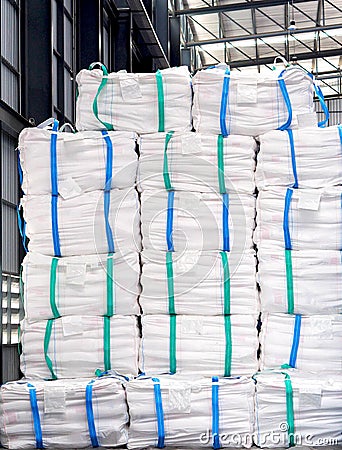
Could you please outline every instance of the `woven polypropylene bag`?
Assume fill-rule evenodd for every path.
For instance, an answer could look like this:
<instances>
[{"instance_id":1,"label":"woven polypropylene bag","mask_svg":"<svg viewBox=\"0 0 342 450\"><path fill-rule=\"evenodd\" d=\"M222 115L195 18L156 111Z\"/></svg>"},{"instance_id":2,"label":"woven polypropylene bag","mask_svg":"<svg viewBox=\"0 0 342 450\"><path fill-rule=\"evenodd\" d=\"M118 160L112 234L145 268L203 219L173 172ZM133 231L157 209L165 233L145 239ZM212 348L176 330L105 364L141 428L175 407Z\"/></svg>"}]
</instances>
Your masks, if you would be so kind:
<instances>
[{"instance_id":1,"label":"woven polypropylene bag","mask_svg":"<svg viewBox=\"0 0 342 450\"><path fill-rule=\"evenodd\" d=\"M188 132L190 133L160 133L141 136L139 141L140 157L139 161L138 184L139 190L162 189L166 186L164 176L165 167L169 174L172 187L176 190L207 192L220 192L220 175L224 181L224 189L253 194L255 189L254 177L256 145L256 141L252 137L231 135L226 138L219 136Z\"/></svg>"},{"instance_id":2,"label":"woven polypropylene bag","mask_svg":"<svg viewBox=\"0 0 342 450\"><path fill-rule=\"evenodd\" d=\"M96 370L112 369L122 375L129 376L136 376L138 372L137 364L138 360L139 334L136 316L121 316L117 315L110 318L95 316L67 316L51 321L51 333L48 332L49 322L45 321L29 322L25 319L21 324L21 337L22 351L20 363L21 370L26 378L43 378L48 379L53 377L52 370L57 378L88 377L94 376ZM51 371L48 365L49 358L51 362Z\"/></svg>"},{"instance_id":3,"label":"woven polypropylene bag","mask_svg":"<svg viewBox=\"0 0 342 450\"><path fill-rule=\"evenodd\" d=\"M342 443L341 431L342 427L342 375L326 375L324 370L316 375L305 372L288 370L282 373L272 372L264 372L256 376L256 395L255 399L256 415L256 445L265 448L288 447L290 440L289 434L293 436L294 443L305 448L319 447L323 445L336 446L331 448L338 448Z\"/></svg>"},{"instance_id":4,"label":"woven polypropylene bag","mask_svg":"<svg viewBox=\"0 0 342 450\"><path fill-rule=\"evenodd\" d=\"M256 173L256 182L258 190L277 186L292 187L297 180L299 188L320 188L342 184L342 154L341 150L342 128L334 126L325 128L311 127L295 130L291 133L287 131L272 131L260 136L260 148Z\"/></svg>"},{"instance_id":5,"label":"woven polypropylene bag","mask_svg":"<svg viewBox=\"0 0 342 450\"><path fill-rule=\"evenodd\" d=\"M30 402L30 387L35 390L36 395L44 448L54 449L77 448L88 448L92 446L88 421L86 402L86 392L87 386L91 380L87 379L47 381L38 380L20 381L7 383L1 386L0 395L0 429L1 443L5 448L14 449L36 449L36 440L32 410ZM128 416L125 398L125 392L120 380L110 377L102 377L92 382L92 406L96 437L101 447L114 447L126 444L127 440L127 432Z\"/></svg>"},{"instance_id":6,"label":"woven polypropylene bag","mask_svg":"<svg viewBox=\"0 0 342 450\"><path fill-rule=\"evenodd\" d=\"M152 249L165 251L169 249L171 238L176 252L187 250L231 250L242 254L244 250L252 246L252 234L255 222L255 199L252 195L232 193L226 195L226 200L218 193L205 193L178 191L168 192L163 189L156 191L144 191L141 197L141 213L143 244L144 249Z\"/></svg>"},{"instance_id":7,"label":"woven polypropylene bag","mask_svg":"<svg viewBox=\"0 0 342 450\"><path fill-rule=\"evenodd\" d=\"M78 130L93 130L106 129L105 123L116 130L127 130L142 133L147 133L170 130L185 131L191 129L191 113L192 95L190 74L187 67L183 66L161 70L157 73L137 74L123 72L111 73L106 77L101 69L87 70L81 70L76 78L78 89L78 95L76 107L76 126ZM98 119L93 111L97 108ZM99 93L101 83L105 84Z\"/></svg>"},{"instance_id":8,"label":"woven polypropylene bag","mask_svg":"<svg viewBox=\"0 0 342 450\"><path fill-rule=\"evenodd\" d=\"M257 314L259 310L258 294L256 287L256 258L253 250L247 251L242 254L212 252L188 251L183 253L150 251L144 250L142 254L142 274L141 278L142 292L138 299L144 314L168 314L170 309L170 298L171 294L176 314L199 315L220 315L225 313L226 308L233 314Z\"/></svg>"},{"instance_id":9,"label":"woven polypropylene bag","mask_svg":"<svg viewBox=\"0 0 342 450\"><path fill-rule=\"evenodd\" d=\"M254 235L254 240L258 247L264 247L271 246L279 249L308 250L340 250L342 246L342 213L341 204L342 186L317 190L289 189L284 188L264 191L260 191L257 202L257 215L256 220L257 224Z\"/></svg>"},{"instance_id":10,"label":"woven polypropylene bag","mask_svg":"<svg viewBox=\"0 0 342 450\"><path fill-rule=\"evenodd\" d=\"M224 66L197 72L193 79L194 96L193 115L194 129L199 132L218 134L223 132L220 122L221 105L224 98L227 102L226 112L222 117L225 122L228 134L232 134L252 136L257 136L285 125L289 119L289 113L278 80L279 72L275 71L268 74L259 74L247 75L234 70L228 75ZM292 109L292 120L289 124L293 127L298 125L297 115L314 112L313 95L313 79L300 68L291 68L283 73L282 78L285 83ZM229 86L227 93L223 92L224 78L229 77Z\"/></svg>"},{"instance_id":11,"label":"woven polypropylene bag","mask_svg":"<svg viewBox=\"0 0 342 450\"><path fill-rule=\"evenodd\" d=\"M24 258L22 275L25 316L29 321L46 320L54 317L54 312L51 303L56 305L58 315L65 316L88 315L92 316L109 314L128 315L139 314L140 310L137 300L140 291L139 278L140 270L138 253L132 252L124 254L116 253L112 255L93 255L57 258L29 252Z\"/></svg>"},{"instance_id":12,"label":"woven polypropylene bag","mask_svg":"<svg viewBox=\"0 0 342 450\"><path fill-rule=\"evenodd\" d=\"M299 314L340 314L342 310L341 300L342 296L342 274L341 251L311 250L291 251L291 258L292 270L287 269L285 250L273 249L269 247L265 248L261 247L258 251L258 280L260 287L260 301L262 311L273 313L287 313L289 297L288 282L292 280L293 286L293 312Z\"/></svg>"},{"instance_id":13,"label":"woven polypropylene bag","mask_svg":"<svg viewBox=\"0 0 342 450\"><path fill-rule=\"evenodd\" d=\"M258 369L257 356L257 351L259 344L257 336L257 316L249 315L232 315L227 317L219 316L193 316L179 315L171 317L164 315L147 315L142 317L142 341L140 353L140 370L147 375L151 376L171 372L172 365L177 373L186 374L190 373L201 375L210 376L214 373L221 376L230 371L232 376L251 375ZM175 362L172 363L171 348L175 349ZM173 319L175 324L173 332L172 323ZM231 360L229 360L229 353L231 349ZM231 366L229 371L227 365Z\"/></svg>"},{"instance_id":14,"label":"woven polypropylene bag","mask_svg":"<svg viewBox=\"0 0 342 450\"><path fill-rule=\"evenodd\" d=\"M99 131L88 131L76 133L57 132L56 153L56 172L59 194L65 198L74 197L81 193L103 189L106 184L106 174L108 153L112 152L112 163L108 168L113 175L108 183L110 188L128 188L134 186L138 162L135 150L136 142L136 134L127 132L110 132L104 135ZM51 157L50 153L51 137L55 132L47 129L33 128L26 128L20 133L19 140L20 161L23 174L22 187L25 194L32 195L51 194Z\"/></svg>"},{"instance_id":15,"label":"woven polypropylene bag","mask_svg":"<svg viewBox=\"0 0 342 450\"><path fill-rule=\"evenodd\" d=\"M244 377L234 378L221 378L213 382L211 378L203 378L196 376L181 377L177 376L159 376L162 407L164 417L165 445L176 447L192 448L213 447L213 441L213 400L213 383L217 388L217 402L219 409L217 418L219 425L219 439L221 448L230 447L251 447L254 428L254 384L252 380ZM130 424L128 448L135 449L156 445L158 441L158 430L154 387L157 380L149 378L142 378L130 382L127 386L127 396L130 414Z\"/></svg>"},{"instance_id":16,"label":"woven polypropylene bag","mask_svg":"<svg viewBox=\"0 0 342 450\"><path fill-rule=\"evenodd\" d=\"M66 200L58 197L57 209L58 215L58 228L61 256L67 256L102 253L107 253L109 249L108 236L106 229L104 197L104 191L94 191ZM110 203L108 219L112 232L115 250L124 252L129 250L140 251L140 221L138 196L134 189L126 190L110 190ZM54 227L52 223L51 206L51 196L45 195L43 196L24 196L21 201L24 212L24 218L27 223L27 236L30 240L28 250L49 255L56 255L53 240L53 231Z\"/></svg>"},{"instance_id":17,"label":"woven polypropylene bag","mask_svg":"<svg viewBox=\"0 0 342 450\"><path fill-rule=\"evenodd\" d=\"M341 351L342 341L342 315L322 315L298 316L287 314L262 314L262 325L260 338L261 346L261 351L260 366L262 370L274 368L278 369L282 365L287 364L295 367L303 371L309 371L319 373L329 373L342 374L342 355Z\"/></svg>"}]
</instances>

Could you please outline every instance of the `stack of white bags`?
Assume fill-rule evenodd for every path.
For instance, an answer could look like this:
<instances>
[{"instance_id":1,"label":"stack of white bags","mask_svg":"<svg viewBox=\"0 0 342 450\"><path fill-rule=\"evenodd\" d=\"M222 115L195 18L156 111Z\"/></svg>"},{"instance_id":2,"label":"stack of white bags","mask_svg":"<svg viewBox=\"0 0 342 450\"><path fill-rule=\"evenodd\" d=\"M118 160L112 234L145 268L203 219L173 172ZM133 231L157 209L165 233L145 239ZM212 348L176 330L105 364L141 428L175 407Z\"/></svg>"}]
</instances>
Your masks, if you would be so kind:
<instances>
[{"instance_id":1,"label":"stack of white bags","mask_svg":"<svg viewBox=\"0 0 342 450\"><path fill-rule=\"evenodd\" d=\"M306 125L303 129L271 131L259 137L260 145L256 174L256 182L259 193L257 204L257 225L254 236L258 251L258 274L262 315L260 367L263 372L256 377L256 445L267 448L300 445L341 445L342 343L342 232L342 127L320 128ZM283 368L282 372L273 372L277 368Z\"/></svg>"},{"instance_id":2,"label":"stack of white bags","mask_svg":"<svg viewBox=\"0 0 342 450\"><path fill-rule=\"evenodd\" d=\"M137 168L136 137L133 132L90 132L70 133L59 131L57 121L52 121L53 129L46 123L42 128L24 129L19 138L20 163L22 170L22 182L25 194L21 202L29 244L29 251L23 263L22 281L26 316L21 328L22 340L21 370L27 378L65 378L94 375L97 369L113 369L126 376L137 376L137 361L139 336L135 314L139 313L137 298L140 291L138 253L140 249L139 204L134 186ZM119 304L129 299L131 305L121 312L128 316L121 316L116 304L117 297ZM122 354L115 349L123 349L124 342L127 346L127 353L122 350ZM91 347L92 352L86 356Z\"/></svg>"},{"instance_id":3,"label":"stack of white bags","mask_svg":"<svg viewBox=\"0 0 342 450\"><path fill-rule=\"evenodd\" d=\"M141 192L142 251L142 291L140 302L143 311L142 324L142 342L140 356L140 367L143 373L151 376L170 373L176 374L219 375L252 375L257 369L257 323L259 307L256 292L256 262L252 238L255 221L254 175L256 144L252 137L240 136L230 136L226 138L217 135L196 133L177 133L172 130L167 133L144 135L140 138L140 156L138 176L138 187Z\"/></svg>"},{"instance_id":4,"label":"stack of white bags","mask_svg":"<svg viewBox=\"0 0 342 450\"><path fill-rule=\"evenodd\" d=\"M25 378L0 387L0 442L9 449L126 447L130 449L157 448L271 448L311 448L327 446L332 450L342 445L342 258L342 151L342 127L320 128L314 125L313 93L321 94L312 77L296 67L250 78L223 65L196 73L192 80L186 67L162 70L152 74L111 73L99 62L78 73L77 133L62 132L55 120L22 132L19 143L22 182L23 234L29 236L28 252L22 266L22 293L26 316L21 325L21 369Z\"/></svg>"}]
</instances>

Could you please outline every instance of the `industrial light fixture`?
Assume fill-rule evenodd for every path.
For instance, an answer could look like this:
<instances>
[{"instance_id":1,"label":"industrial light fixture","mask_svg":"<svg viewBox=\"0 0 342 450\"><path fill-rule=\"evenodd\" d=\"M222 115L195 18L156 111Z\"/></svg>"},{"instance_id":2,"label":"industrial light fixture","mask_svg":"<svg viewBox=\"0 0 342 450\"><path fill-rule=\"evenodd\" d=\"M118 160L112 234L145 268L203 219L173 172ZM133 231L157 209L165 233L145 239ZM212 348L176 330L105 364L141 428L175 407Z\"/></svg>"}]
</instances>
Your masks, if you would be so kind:
<instances>
[{"instance_id":1,"label":"industrial light fixture","mask_svg":"<svg viewBox=\"0 0 342 450\"><path fill-rule=\"evenodd\" d=\"M290 24L288 28L289 31L293 31L297 29L295 21L296 20L292 20L291 19Z\"/></svg>"}]
</instances>

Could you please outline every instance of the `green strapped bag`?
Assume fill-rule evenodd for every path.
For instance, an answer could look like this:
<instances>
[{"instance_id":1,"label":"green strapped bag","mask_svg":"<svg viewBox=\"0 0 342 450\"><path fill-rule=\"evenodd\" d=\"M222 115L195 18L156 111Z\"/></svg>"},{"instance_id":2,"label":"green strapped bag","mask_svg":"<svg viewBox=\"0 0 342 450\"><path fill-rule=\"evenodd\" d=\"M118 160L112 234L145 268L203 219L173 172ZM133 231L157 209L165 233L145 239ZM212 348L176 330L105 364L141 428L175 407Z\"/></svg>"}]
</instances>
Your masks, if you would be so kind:
<instances>
[{"instance_id":1,"label":"green strapped bag","mask_svg":"<svg viewBox=\"0 0 342 450\"><path fill-rule=\"evenodd\" d=\"M108 80L108 71L106 67L106 66L101 63L97 62L95 62L90 65L88 70L92 70L97 66L99 66L103 73L102 81L101 82L96 95L93 102L93 110L94 114L98 121L104 125L105 129L109 131L113 131L114 129L113 125L107 122L103 121L99 118L98 107L98 99L101 92L106 85Z\"/></svg>"}]
</instances>

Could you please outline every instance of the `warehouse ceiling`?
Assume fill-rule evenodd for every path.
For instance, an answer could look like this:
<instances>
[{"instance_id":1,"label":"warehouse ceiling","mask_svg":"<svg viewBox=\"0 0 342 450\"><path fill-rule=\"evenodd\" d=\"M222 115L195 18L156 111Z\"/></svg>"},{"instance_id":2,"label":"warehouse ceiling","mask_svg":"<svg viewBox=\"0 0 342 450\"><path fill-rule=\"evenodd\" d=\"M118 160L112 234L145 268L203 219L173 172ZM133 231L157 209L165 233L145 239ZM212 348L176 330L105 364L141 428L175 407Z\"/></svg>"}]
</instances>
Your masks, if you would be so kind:
<instances>
[{"instance_id":1,"label":"warehouse ceiling","mask_svg":"<svg viewBox=\"0 0 342 450\"><path fill-rule=\"evenodd\" d=\"M288 1L276 0L181 0L173 2L175 13L181 17L183 47L191 49L193 69L210 66L224 61L237 70L263 71L272 69L274 57L281 56L289 61L296 62L307 70L315 74L321 81L321 86L325 95L341 95L342 41L342 0L293 0Z\"/></svg>"}]
</instances>

